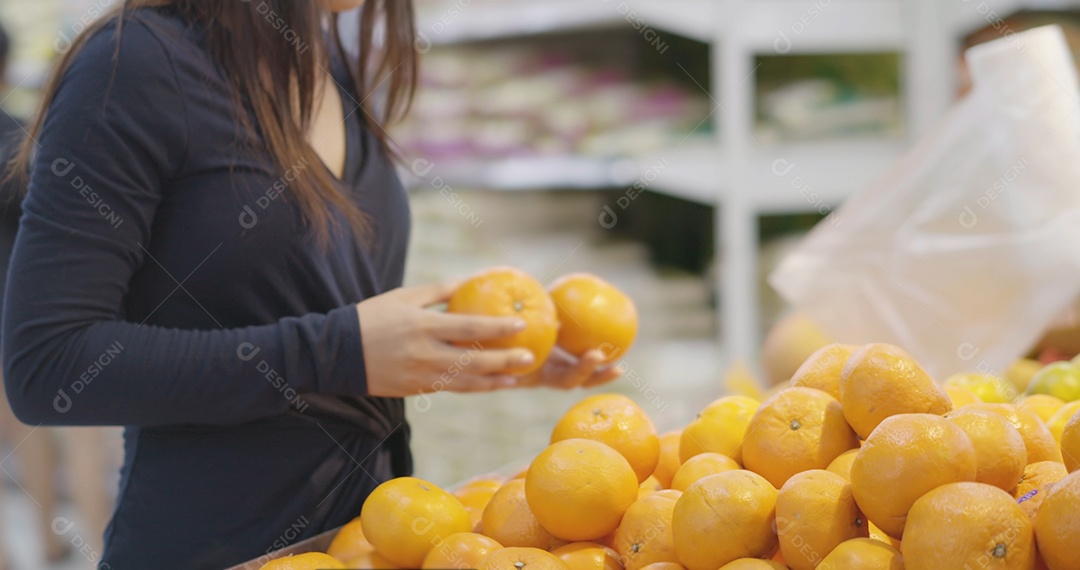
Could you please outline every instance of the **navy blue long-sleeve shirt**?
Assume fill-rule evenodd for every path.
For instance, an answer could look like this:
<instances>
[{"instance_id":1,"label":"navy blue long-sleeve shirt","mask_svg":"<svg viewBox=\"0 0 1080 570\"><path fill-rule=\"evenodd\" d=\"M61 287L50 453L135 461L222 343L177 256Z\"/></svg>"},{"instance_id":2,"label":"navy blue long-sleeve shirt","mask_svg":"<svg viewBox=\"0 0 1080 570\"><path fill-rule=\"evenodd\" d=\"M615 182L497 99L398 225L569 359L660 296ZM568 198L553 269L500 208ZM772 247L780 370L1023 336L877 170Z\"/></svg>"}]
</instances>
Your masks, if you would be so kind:
<instances>
[{"instance_id":1,"label":"navy blue long-sleeve shirt","mask_svg":"<svg viewBox=\"0 0 1080 570\"><path fill-rule=\"evenodd\" d=\"M401 285L410 222L406 194L373 134L362 125L354 94L344 87L348 164L340 185L369 217L374 234L371 245L363 245L346 230L335 232L328 247L318 244L288 188L299 170L326 166L299 162L283 172L265 151L263 142L240 127L223 72L208 50L203 31L165 8L128 11L119 37L115 22L96 34L74 58L46 114L9 273L2 330L5 386L16 416L29 424L126 425L127 452L119 506L110 530L115 562L148 555L163 569L172 555L183 568L208 567L268 548L298 515L313 521L298 538L346 520L359 503L334 507L332 515L319 515L315 507L360 457L330 469L323 464L340 439L357 436L356 452L390 439L395 475L408 471L407 431L401 399L367 398L364 358L355 303ZM235 525L192 502L234 501L241 496ZM307 428L303 437L259 441L259 425ZM315 490L288 507L260 493L281 493L304 482ZM229 461L250 462L249 485L206 470L242 469ZM289 473L274 461L299 461L306 451L312 458ZM207 541L221 536L223 552L183 560L212 550ZM310 450L315 437L327 440L323 456ZM335 61L335 79L347 85L340 61ZM337 494L362 501L360 487ZM239 434L250 434L250 441L222 443ZM348 485L372 485L360 474ZM206 531L176 527L202 524ZM179 492L175 500L157 496ZM144 541L169 543L137 546Z\"/></svg>"}]
</instances>

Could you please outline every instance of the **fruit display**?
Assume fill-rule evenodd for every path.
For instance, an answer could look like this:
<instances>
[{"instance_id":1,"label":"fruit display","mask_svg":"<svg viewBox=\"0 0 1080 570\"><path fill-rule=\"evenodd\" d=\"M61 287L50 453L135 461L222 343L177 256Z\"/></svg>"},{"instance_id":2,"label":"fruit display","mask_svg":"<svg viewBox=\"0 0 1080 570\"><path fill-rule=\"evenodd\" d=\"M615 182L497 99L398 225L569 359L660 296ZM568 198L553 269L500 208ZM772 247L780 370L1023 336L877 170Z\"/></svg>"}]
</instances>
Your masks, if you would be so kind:
<instances>
[{"instance_id":1,"label":"fruit display","mask_svg":"<svg viewBox=\"0 0 1080 570\"><path fill-rule=\"evenodd\" d=\"M659 434L651 418L631 397L615 394L592 395L572 406L552 428L550 444L514 477L482 476L448 491L426 481L406 476L381 483L366 500L357 519L341 528L325 555L300 555L272 561L265 569L325 567L374 568L476 568L498 570L618 570L817 569L958 570L966 568L1074 570L1080 568L1080 405L1049 394L1030 393L1008 398L1008 387L985 375L954 376L942 387L903 349L886 343L861 346L829 345L812 352L787 382L762 401L739 395L720 396L680 430ZM570 316L532 298L550 294L522 273L502 269L484 273L463 285L465 298L451 301L451 309L494 315L523 314L527 322L546 328L544 346L566 342L558 331ZM589 295L619 299L589 275L572 296L555 293L570 307L595 306ZM576 335L588 351L605 341L599 320L580 320ZM632 342L637 318L617 327L624 348ZM539 353L537 336L522 336L505 346L524 346ZM554 291L580 276L555 282Z\"/></svg>"}]
</instances>

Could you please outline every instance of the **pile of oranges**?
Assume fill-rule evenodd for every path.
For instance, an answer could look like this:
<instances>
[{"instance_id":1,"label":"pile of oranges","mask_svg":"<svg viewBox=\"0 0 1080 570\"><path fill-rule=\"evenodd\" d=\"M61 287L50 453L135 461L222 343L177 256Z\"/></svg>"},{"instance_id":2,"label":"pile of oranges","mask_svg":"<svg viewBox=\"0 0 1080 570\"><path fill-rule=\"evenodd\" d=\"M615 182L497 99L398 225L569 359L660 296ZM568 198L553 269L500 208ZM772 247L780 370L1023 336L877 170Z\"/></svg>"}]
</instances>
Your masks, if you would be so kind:
<instances>
[{"instance_id":1,"label":"pile of oranges","mask_svg":"<svg viewBox=\"0 0 1080 570\"><path fill-rule=\"evenodd\" d=\"M905 351L885 343L859 346L830 345L811 355L786 386L761 403L744 396L728 396L712 402L682 430L660 435L643 409L624 395L589 396L570 409L554 428L550 443L521 474L508 480L490 477L476 479L450 493L417 478L400 478L381 484L367 499L358 518L341 529L327 554L312 554L319 568L478 568L486 570L731 570L738 569L845 570L1078 569L1080 558L1080 407L1026 398L1014 403L985 403L972 393L941 388Z\"/></svg>"}]
</instances>

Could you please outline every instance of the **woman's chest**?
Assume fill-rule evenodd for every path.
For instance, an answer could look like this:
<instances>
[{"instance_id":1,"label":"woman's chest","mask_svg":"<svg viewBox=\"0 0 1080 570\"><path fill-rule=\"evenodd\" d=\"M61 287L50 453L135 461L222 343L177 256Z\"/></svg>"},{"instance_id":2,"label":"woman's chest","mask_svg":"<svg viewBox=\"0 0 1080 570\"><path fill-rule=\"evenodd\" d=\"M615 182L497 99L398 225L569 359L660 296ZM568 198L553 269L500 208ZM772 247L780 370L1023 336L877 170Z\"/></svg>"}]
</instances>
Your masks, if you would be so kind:
<instances>
[{"instance_id":1,"label":"woman's chest","mask_svg":"<svg viewBox=\"0 0 1080 570\"><path fill-rule=\"evenodd\" d=\"M297 180L327 166L300 158L283 169L236 131L236 125L220 116L209 116L201 128L203 144L194 143L183 172L170 182L161 199L143 266L133 281L129 318L150 316L162 324L199 325L185 320L196 304L195 319L206 325L205 316L222 326L243 326L311 312L323 312L376 295L400 285L410 226L407 196L390 162L377 149L377 141L354 124L347 143L345 178L338 186L364 213L372 230L365 242L355 236L341 212L335 212L329 240L320 243L304 215ZM166 302L157 298L170 293Z\"/></svg>"}]
</instances>

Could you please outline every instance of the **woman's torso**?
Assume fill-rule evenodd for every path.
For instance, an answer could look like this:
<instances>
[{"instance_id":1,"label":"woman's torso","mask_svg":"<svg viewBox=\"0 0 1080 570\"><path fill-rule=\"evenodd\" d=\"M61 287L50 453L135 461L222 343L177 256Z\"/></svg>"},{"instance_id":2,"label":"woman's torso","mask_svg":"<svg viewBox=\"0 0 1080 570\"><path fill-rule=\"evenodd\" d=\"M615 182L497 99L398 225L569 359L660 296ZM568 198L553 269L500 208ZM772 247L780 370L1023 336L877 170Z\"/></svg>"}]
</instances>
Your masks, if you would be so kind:
<instances>
[{"instance_id":1,"label":"woman's torso","mask_svg":"<svg viewBox=\"0 0 1080 570\"><path fill-rule=\"evenodd\" d=\"M149 243L143 244L149 261L132 277L124 304L126 321L186 329L235 328L272 323L286 317L326 312L387 291L401 284L409 230L407 195L373 134L363 126L354 95L342 88L347 136L347 162L340 184L367 215L372 231L370 246L362 245L344 231L333 232L329 245L322 246L308 233L298 204L290 194L291 181L302 170L326 166L299 162L283 172L273 163L259 141L239 127L223 73L210 56L201 31L166 11L138 10L124 24L144 26L166 49L179 86L185 108L161 111L185 114L190 140L172 142L188 145L182 168L163 187ZM234 426L176 426L127 429L125 462L117 511L107 534L106 562L120 569L147 557L160 568L164 557L187 569L237 562L336 525L359 513L361 498L381 479L411 470L402 400L301 394L289 414ZM333 62L336 82L349 85L340 61ZM275 370L265 370L267 382L288 384ZM108 217L109 204L100 204L98 210ZM138 77L117 77L113 81L139 81Z\"/></svg>"}]
</instances>

